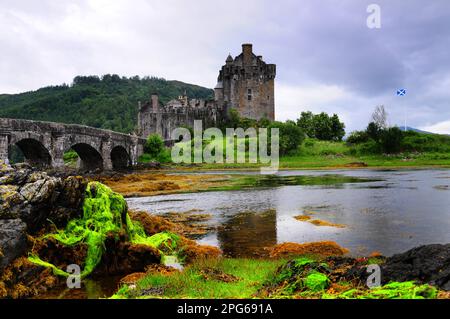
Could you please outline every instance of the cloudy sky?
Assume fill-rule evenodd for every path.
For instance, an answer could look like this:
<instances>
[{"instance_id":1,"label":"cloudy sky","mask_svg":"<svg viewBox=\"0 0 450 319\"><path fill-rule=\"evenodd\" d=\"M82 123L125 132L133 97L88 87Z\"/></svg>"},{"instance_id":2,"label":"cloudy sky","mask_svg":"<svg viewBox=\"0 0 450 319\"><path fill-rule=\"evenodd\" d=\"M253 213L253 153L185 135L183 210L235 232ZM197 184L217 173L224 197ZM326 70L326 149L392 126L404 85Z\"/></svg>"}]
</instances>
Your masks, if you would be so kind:
<instances>
[{"instance_id":1,"label":"cloudy sky","mask_svg":"<svg viewBox=\"0 0 450 319\"><path fill-rule=\"evenodd\" d=\"M276 93L276 117L280 120L297 118L302 110L336 113L346 122L348 131L365 127L375 106L381 104L386 106L391 124L403 124L406 116L408 125L440 133L450 133L450 0L303 0L299 1L227 0L132 0L42 0L38 1L0 0L0 93L14 93L38 89L43 86L68 83L77 75L116 73L124 76L151 75L193 83L214 88L219 70L229 52L234 56L240 53L242 43L253 42L255 54L262 55L266 62L277 64ZM367 28L368 4L377 3L381 9L381 29ZM402 97L395 96L398 88L407 88L407 95Z\"/></svg>"}]
</instances>

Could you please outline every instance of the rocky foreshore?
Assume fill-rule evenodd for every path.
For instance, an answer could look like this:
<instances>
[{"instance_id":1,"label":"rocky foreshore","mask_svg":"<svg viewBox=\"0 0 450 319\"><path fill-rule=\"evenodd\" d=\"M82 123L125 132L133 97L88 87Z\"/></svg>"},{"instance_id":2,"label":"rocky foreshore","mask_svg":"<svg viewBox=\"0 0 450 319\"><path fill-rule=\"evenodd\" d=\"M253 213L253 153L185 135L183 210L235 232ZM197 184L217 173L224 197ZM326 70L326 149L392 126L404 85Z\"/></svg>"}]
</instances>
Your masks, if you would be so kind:
<instances>
[{"instance_id":1,"label":"rocky foreshore","mask_svg":"<svg viewBox=\"0 0 450 319\"><path fill-rule=\"evenodd\" d=\"M100 183L89 183L87 177L59 175L35 170L26 165L11 166L1 163L0 168L0 298L26 298L38 295L56 287L65 285L65 277L60 275L69 264L86 265L92 256L92 248L100 247L98 261L87 274L94 276L106 276L115 275L126 276L125 282L148 275L149 270L163 268L164 273L171 271L160 264L166 249L175 247L173 242L162 241L156 245L154 239L163 234L168 238L176 238L176 248L185 263L189 264L197 259L216 258L222 253L214 247L200 245L184 236L183 225L150 214L129 212L122 197ZM266 259L288 258L301 255L313 255L322 256L328 265L327 278L335 282L355 282L357 286L363 286L367 277L367 264L374 263L380 264L382 285L391 282L414 282L433 286L442 291L450 291L450 244L425 245L391 257L373 256L366 258L345 257L347 250L332 242L299 244L283 243L271 248ZM92 230L103 237L92 246L90 234ZM108 226L104 232L92 228ZM274 286L266 291L270 295L272 290L280 287Z\"/></svg>"},{"instance_id":2,"label":"rocky foreshore","mask_svg":"<svg viewBox=\"0 0 450 319\"><path fill-rule=\"evenodd\" d=\"M64 272L68 265L76 264L88 269L93 256L98 259L98 264L93 265L92 276L127 275L134 272L144 271L147 266L161 263L162 253L158 245L167 245L166 240L159 240L166 235L165 231L174 225L159 219L136 214L131 217L139 220L142 230L129 217L126 203L121 196L98 183L89 183L87 178L79 176L67 176L63 174L53 174L36 170L25 164L12 166L0 163L0 298L26 298L41 294L51 289L65 284ZM219 255L220 251L215 247L201 246L182 236L175 235L187 261L200 256ZM96 237L100 239L96 247L91 244ZM152 242L151 235L164 235L157 238ZM91 202L86 207L86 200Z\"/></svg>"}]
</instances>

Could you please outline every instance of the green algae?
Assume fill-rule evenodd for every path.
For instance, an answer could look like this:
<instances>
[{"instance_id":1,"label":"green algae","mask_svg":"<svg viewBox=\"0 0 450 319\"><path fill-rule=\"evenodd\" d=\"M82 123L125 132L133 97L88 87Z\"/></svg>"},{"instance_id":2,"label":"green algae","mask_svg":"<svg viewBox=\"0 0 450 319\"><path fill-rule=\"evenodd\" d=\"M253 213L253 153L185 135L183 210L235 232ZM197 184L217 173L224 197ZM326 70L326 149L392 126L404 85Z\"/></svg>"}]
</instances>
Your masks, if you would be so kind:
<instances>
[{"instance_id":1,"label":"green algae","mask_svg":"<svg viewBox=\"0 0 450 319\"><path fill-rule=\"evenodd\" d=\"M146 245L158 249L163 257L165 253L173 254L176 250L179 237L173 233L167 232L158 233L152 236L146 236L143 226L136 222L131 220L127 212L127 205L123 197L119 194L115 193L108 187L98 182L90 182L86 188L83 209L83 216L78 219L74 219L69 222L64 230L59 230L57 233L45 235L42 240L53 238L65 246L73 246L82 243L87 244L87 254L84 263L84 267L80 275L82 279L92 273L96 266L100 263L102 256L105 251L105 241L107 237L113 235L116 240L119 240L120 234L125 233L131 243ZM29 255L29 260L35 264L46 267L51 268L56 275L65 276L69 276L70 274L50 263L43 260L35 254Z\"/></svg>"},{"instance_id":2,"label":"green algae","mask_svg":"<svg viewBox=\"0 0 450 319\"><path fill-rule=\"evenodd\" d=\"M404 282L392 282L380 287L370 288L351 284L347 284L346 290L339 292L334 292L333 289L326 291L332 283L329 276L333 272L327 263L314 261L312 258L302 257L287 262L278 269L271 280L267 281L263 286L263 291L271 297L278 298L289 298L296 297L334 299L433 299L437 298L438 291L435 287L425 284L421 285L412 281Z\"/></svg>"},{"instance_id":3,"label":"green algae","mask_svg":"<svg viewBox=\"0 0 450 319\"><path fill-rule=\"evenodd\" d=\"M321 298L328 299L433 299L437 298L438 290L434 287L426 284L422 285L419 285L412 281L406 282L392 282L383 286L370 289L359 289L357 288L346 291L339 294L323 294Z\"/></svg>"},{"instance_id":4,"label":"green algae","mask_svg":"<svg viewBox=\"0 0 450 319\"><path fill-rule=\"evenodd\" d=\"M325 290L328 286L329 284L329 280L327 276L319 272L314 271L305 277L303 281L304 285L309 291L316 292Z\"/></svg>"},{"instance_id":5,"label":"green algae","mask_svg":"<svg viewBox=\"0 0 450 319\"><path fill-rule=\"evenodd\" d=\"M269 280L265 285L271 295L280 297L283 296L289 296L298 293L305 293L309 294L323 291L330 285L330 280L326 274L330 272L330 270L327 264L318 262L311 258L307 257L301 257L292 260L286 263L278 269L273 279Z\"/></svg>"}]
</instances>

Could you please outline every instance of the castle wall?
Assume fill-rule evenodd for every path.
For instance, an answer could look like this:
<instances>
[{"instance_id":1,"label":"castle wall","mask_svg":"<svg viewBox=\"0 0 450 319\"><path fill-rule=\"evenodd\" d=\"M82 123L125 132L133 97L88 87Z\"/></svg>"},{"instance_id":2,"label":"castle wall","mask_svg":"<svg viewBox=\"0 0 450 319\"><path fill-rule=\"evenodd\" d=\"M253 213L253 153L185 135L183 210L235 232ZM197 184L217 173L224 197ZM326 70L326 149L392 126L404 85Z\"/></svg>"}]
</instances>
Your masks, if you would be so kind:
<instances>
[{"instance_id":1,"label":"castle wall","mask_svg":"<svg viewBox=\"0 0 450 319\"><path fill-rule=\"evenodd\" d=\"M220 118L220 115L214 101L203 101L203 107L186 107L180 108L160 107L156 112L147 105L143 106L148 109L141 110L140 114L139 135L143 137L147 137L152 134L156 133L162 136L164 140L170 140L172 131L177 128L182 127L194 127L194 120L202 120L204 129L205 128L216 126L217 122Z\"/></svg>"}]
</instances>

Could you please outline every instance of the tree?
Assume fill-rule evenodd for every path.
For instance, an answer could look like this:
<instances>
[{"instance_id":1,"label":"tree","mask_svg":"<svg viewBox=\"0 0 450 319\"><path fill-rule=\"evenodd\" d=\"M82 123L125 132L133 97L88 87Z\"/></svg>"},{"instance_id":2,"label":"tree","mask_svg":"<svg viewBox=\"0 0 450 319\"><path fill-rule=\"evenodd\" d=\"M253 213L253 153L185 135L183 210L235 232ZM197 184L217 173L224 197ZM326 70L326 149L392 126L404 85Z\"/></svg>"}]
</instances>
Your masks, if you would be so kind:
<instances>
[{"instance_id":1,"label":"tree","mask_svg":"<svg viewBox=\"0 0 450 319\"><path fill-rule=\"evenodd\" d=\"M314 131L315 132L314 137L320 140L330 140L332 139L331 134L331 122L329 116L325 113L323 112L317 115L314 115L313 119L313 123Z\"/></svg>"},{"instance_id":2,"label":"tree","mask_svg":"<svg viewBox=\"0 0 450 319\"><path fill-rule=\"evenodd\" d=\"M367 136L377 142L379 142L381 137L381 135L384 130L384 129L380 127L377 123L373 122L370 122L366 130Z\"/></svg>"},{"instance_id":3,"label":"tree","mask_svg":"<svg viewBox=\"0 0 450 319\"><path fill-rule=\"evenodd\" d=\"M160 135L156 134L151 134L147 139L146 143L144 147L144 152L148 154L153 158L154 158L158 157L159 153L160 155L164 149L164 142Z\"/></svg>"},{"instance_id":4,"label":"tree","mask_svg":"<svg viewBox=\"0 0 450 319\"><path fill-rule=\"evenodd\" d=\"M388 128L388 119L387 121L388 115L385 109L384 105L380 105L376 107L375 110L372 115L372 119L375 124L380 128L383 129L383 130Z\"/></svg>"},{"instance_id":5,"label":"tree","mask_svg":"<svg viewBox=\"0 0 450 319\"><path fill-rule=\"evenodd\" d=\"M404 136L402 131L397 127L392 127L382 131L381 136L381 140L380 140L383 151L388 154L397 153L401 150L403 139Z\"/></svg>"},{"instance_id":6,"label":"tree","mask_svg":"<svg viewBox=\"0 0 450 319\"><path fill-rule=\"evenodd\" d=\"M316 138L320 140L328 140L341 141L345 134L345 124L339 120L338 114L334 114L330 117L327 113L323 112L319 114L314 114L308 111L309 112L302 112L300 117L297 121L297 126L301 128L306 135L311 138Z\"/></svg>"},{"instance_id":7,"label":"tree","mask_svg":"<svg viewBox=\"0 0 450 319\"><path fill-rule=\"evenodd\" d=\"M345 135L345 125L342 121L341 123L337 114L333 114L333 115L331 118L331 130L332 139L336 141L342 141L342 139Z\"/></svg>"},{"instance_id":8,"label":"tree","mask_svg":"<svg viewBox=\"0 0 450 319\"><path fill-rule=\"evenodd\" d=\"M302 112L300 117L301 118L297 119L297 124L307 136L313 138L315 135L315 131L313 121L314 115L312 112L308 111L309 112Z\"/></svg>"}]
</instances>

